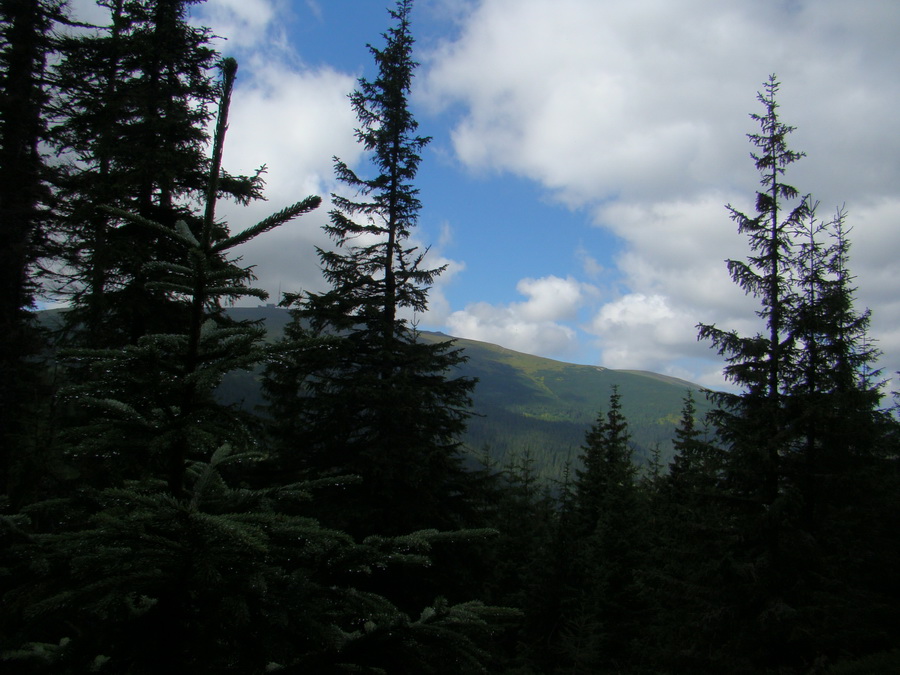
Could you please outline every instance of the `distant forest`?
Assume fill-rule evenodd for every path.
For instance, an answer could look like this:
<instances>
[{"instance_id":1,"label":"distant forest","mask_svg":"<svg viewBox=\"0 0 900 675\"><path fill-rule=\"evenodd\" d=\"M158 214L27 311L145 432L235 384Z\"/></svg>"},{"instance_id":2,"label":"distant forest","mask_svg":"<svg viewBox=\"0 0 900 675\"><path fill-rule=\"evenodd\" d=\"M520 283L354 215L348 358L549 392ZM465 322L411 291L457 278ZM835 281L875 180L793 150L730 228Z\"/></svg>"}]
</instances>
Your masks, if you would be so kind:
<instances>
[{"instance_id":1,"label":"distant forest","mask_svg":"<svg viewBox=\"0 0 900 675\"><path fill-rule=\"evenodd\" d=\"M101 0L110 23L92 27L74 22L62 0L0 1L0 632L0 670L5 673L308 673L467 674L900 673L900 487L897 418L884 399L866 312L855 307L846 212L822 218L811 194L788 184L788 172L804 155L788 145L792 128L780 119L776 76L762 83L750 145L759 177L753 213L722 209L749 242L751 256L726 263L735 283L756 300L764 331L751 335L701 323L698 336L721 355L736 393L686 394L672 439L673 458L638 472L621 388L610 388L581 446L578 464L552 482L540 479L526 448L503 464L474 465L461 448L477 383L460 369L468 355L453 341L425 340L402 315L427 308L429 288L440 273L410 241L421 206L414 180L428 139L419 135L407 102L416 68L410 0L400 0L386 13L387 32L373 36L374 79L361 78L348 100L368 162L358 170L335 157L334 172L343 189L333 196L326 231L334 246L317 251L328 289L276 298L291 314L280 340L266 341L264 327L226 314L233 301L266 299L239 256L241 245L320 208L321 196L306 196L253 225L228 226L215 213L222 199L247 204L262 197L263 173L232 175L221 165L238 63L215 52L210 31L187 22L192 0ZM221 402L215 392L229 372L260 371L264 409L258 413ZM38 321L35 300L50 291L68 304L56 323Z\"/></svg>"}]
</instances>

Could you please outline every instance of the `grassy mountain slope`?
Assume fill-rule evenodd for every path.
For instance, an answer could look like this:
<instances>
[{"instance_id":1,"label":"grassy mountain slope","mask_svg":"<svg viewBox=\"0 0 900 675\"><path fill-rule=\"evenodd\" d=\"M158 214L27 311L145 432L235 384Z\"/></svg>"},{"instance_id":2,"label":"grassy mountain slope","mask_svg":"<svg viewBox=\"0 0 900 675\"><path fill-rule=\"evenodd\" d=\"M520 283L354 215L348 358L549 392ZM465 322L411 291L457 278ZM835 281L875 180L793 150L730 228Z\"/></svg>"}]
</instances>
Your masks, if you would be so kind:
<instances>
[{"instance_id":1,"label":"grassy mountain slope","mask_svg":"<svg viewBox=\"0 0 900 675\"><path fill-rule=\"evenodd\" d=\"M532 454L542 474L558 477L567 461L576 461L586 432L599 413L607 410L612 387L617 386L621 396L623 411L628 420L635 448L635 461L642 462L648 459L653 447L658 443L664 459L671 457L671 442L687 390L700 391L698 386L685 381L649 372L616 370L592 366L576 365L520 353L491 344L458 338L456 344L464 349L469 361L462 369L462 373L479 379L473 398L473 406L478 415L470 420L466 444L478 455L488 446L491 457L503 465L527 450ZM695 393L699 410L706 410L706 401L701 393ZM429 339L448 338L431 333Z\"/></svg>"},{"instance_id":2,"label":"grassy mountain slope","mask_svg":"<svg viewBox=\"0 0 900 675\"><path fill-rule=\"evenodd\" d=\"M501 467L527 451L535 460L536 469L545 477L558 477L568 461L576 462L586 432L599 413L607 409L612 386L618 386L635 445L635 460L645 462L655 444L659 444L664 460L671 456L671 442L686 391L700 391L698 386L685 381L653 373L571 364L516 352L496 345L458 338L455 343L464 349L469 361L460 369L461 374L478 378L479 382L473 396L474 415L470 420L468 433L464 440L473 456L481 457L486 450ZM260 403L257 373L235 373L225 384L222 394L251 408ZM289 317L287 311L273 307L231 309L232 317L243 320L264 320L271 340L279 338ZM422 338L430 340L452 339L443 334L425 332ZM704 411L707 404L701 393L695 395L699 410Z\"/></svg>"}]
</instances>

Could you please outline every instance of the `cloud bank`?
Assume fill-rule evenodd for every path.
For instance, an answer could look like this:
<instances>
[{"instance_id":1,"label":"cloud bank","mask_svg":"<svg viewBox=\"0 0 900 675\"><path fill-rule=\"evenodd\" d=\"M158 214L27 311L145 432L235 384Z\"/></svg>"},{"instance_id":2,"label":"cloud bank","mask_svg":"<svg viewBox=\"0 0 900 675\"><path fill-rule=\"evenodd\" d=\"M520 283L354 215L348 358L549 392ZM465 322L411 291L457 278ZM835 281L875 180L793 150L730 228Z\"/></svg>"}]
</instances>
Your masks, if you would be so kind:
<instances>
[{"instance_id":1,"label":"cloud bank","mask_svg":"<svg viewBox=\"0 0 900 675\"><path fill-rule=\"evenodd\" d=\"M872 336L887 355L881 364L888 375L900 369L900 302L896 295L897 253L900 248L900 139L895 122L900 93L895 40L900 33L900 4L893 0L774 0L756 3L736 0L417 0L414 26L431 32L421 41L414 99L429 123L450 126L447 144L451 162L470 177L515 176L534 185L536 194L584 216L584 228L601 228L621 242L613 256L572 241L571 272L536 268L508 281L510 300L488 304L475 296L453 306L446 291L478 265L497 265L487 255L465 249L465 223L444 223L445 231L455 233L463 261L443 254L444 238L428 253L435 265L450 265L431 293L431 307L423 320L450 333L547 356L662 372L721 387L720 362L695 336L699 321L750 334L756 330L755 304L730 281L723 260L747 257L746 243L724 211L726 202L751 213L758 181L746 135L758 130L747 114L761 111L754 95L771 73L779 75L782 120L797 127L789 142L808 156L790 170L788 181L819 199L822 218L845 204L852 231L851 265L859 288L858 305L873 308ZM306 31L326 29L322 18L339 7L317 2L211 0L197 7L196 21L229 38L219 46L241 62L224 163L231 172L251 172L264 162L268 167L267 201L246 209L223 205L219 212L237 229L310 194L329 195L333 190L332 156L354 165L364 160L351 134L356 123L346 97L356 84L356 67L306 63L293 45L292 24L303 13ZM330 245L321 230L329 208L327 202L317 212L248 245L242 253L270 292L323 288L314 247ZM93 2L74 0L75 9L95 12ZM384 26L365 27L374 42ZM505 227L494 220L474 227Z\"/></svg>"},{"instance_id":2,"label":"cloud bank","mask_svg":"<svg viewBox=\"0 0 900 675\"><path fill-rule=\"evenodd\" d=\"M852 264L860 288L859 303L874 309L873 334L884 351L897 355L900 311L894 295L900 208L900 137L894 129L900 84L896 69L896 35L900 34L900 5L888 0L872 0L851 5L833 0L797 0L766 3L644 0L625 3L590 0L483 0L470 8L456 36L430 52L422 95L435 111L457 111L452 137L457 159L471 171L507 172L531 180L548 195L573 208L588 209L593 224L615 233L626 245L614 263L618 284L594 308L590 321L574 329L595 335L604 365L648 369L715 381L713 363L698 366L696 360L710 357L709 348L696 342L696 324L700 321L753 332L755 305L728 278L723 259L746 257L746 246L723 207L728 202L751 213L757 179L745 134L757 131L747 114L761 110L753 95L772 72L783 82L780 98L783 121L798 126L790 145L808 154L786 178L804 193L812 191L821 202L822 216L844 203L854 226ZM494 339L508 345L542 324L514 306L473 306L453 315L454 327ZM882 363L889 372L900 368L900 361L894 356Z\"/></svg>"}]
</instances>

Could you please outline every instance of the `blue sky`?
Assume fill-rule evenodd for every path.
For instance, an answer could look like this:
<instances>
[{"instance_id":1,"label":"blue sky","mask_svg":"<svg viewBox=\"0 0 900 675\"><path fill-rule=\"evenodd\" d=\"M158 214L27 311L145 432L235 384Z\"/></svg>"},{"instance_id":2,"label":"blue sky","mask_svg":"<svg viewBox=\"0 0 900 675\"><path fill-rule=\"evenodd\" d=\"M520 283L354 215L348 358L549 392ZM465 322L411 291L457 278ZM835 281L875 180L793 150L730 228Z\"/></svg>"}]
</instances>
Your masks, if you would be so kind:
<instances>
[{"instance_id":1,"label":"blue sky","mask_svg":"<svg viewBox=\"0 0 900 675\"><path fill-rule=\"evenodd\" d=\"M423 207L415 240L448 270L431 292L431 307L420 326L567 361L664 373L721 388L721 362L695 335L698 321L754 333L756 305L729 281L723 260L748 255L724 207L727 202L750 212L758 182L745 134L757 131L748 113L761 111L755 95L771 72L782 80L781 118L797 127L790 144L807 153L787 180L820 200L820 216L827 219L841 203L848 209L860 305L873 309L872 333L883 352L886 375L900 369L900 299L896 294L900 245L900 135L896 129L900 94L900 4L893 0L628 0L417 0L412 17L419 67L412 102L423 135L432 135L417 180ZM365 161L351 136L355 122L346 97L358 77L375 75L366 42L380 46L389 22L386 0L206 0L194 19L229 39L218 46L241 63L225 159L229 171L249 171L266 162L268 203L220 210L236 228L293 201L337 190L330 166L334 154L364 171ZM246 248L244 254L269 292L322 288L313 246L328 245L321 232L328 206Z\"/></svg>"}]
</instances>

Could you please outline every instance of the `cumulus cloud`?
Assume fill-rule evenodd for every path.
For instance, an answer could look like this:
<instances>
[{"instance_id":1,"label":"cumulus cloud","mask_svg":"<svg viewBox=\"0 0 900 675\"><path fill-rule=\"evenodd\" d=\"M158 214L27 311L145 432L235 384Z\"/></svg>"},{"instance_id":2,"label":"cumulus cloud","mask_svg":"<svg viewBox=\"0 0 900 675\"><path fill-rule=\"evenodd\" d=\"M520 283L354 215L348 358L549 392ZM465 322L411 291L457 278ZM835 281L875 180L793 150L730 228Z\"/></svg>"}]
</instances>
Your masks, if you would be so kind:
<instances>
[{"instance_id":1,"label":"cumulus cloud","mask_svg":"<svg viewBox=\"0 0 900 675\"><path fill-rule=\"evenodd\" d=\"M453 312L446 321L453 335L470 339L500 344L514 350L532 354L562 357L571 353L577 349L575 331L570 327L550 321L534 322L524 319L518 314L513 306L497 307L487 303L480 302L468 305L464 310Z\"/></svg>"},{"instance_id":2,"label":"cumulus cloud","mask_svg":"<svg viewBox=\"0 0 900 675\"><path fill-rule=\"evenodd\" d=\"M314 69L293 67L278 61L255 67L253 78L239 79L233 99L223 164L232 173L251 173L266 164L266 202L258 202L247 208L225 205L220 210L234 229L251 224L273 212L313 194L323 196L323 205L315 212L247 244L241 251L246 263L258 265L259 284L274 296L279 291L321 290L322 282L315 246L328 247L329 243L322 229L330 208L329 195L335 188L331 158L337 155L352 165L361 159L361 150L352 135L355 120L346 97L355 84L351 75L327 68Z\"/></svg>"},{"instance_id":3,"label":"cumulus cloud","mask_svg":"<svg viewBox=\"0 0 900 675\"><path fill-rule=\"evenodd\" d=\"M749 252L745 238L738 234L724 207L725 203L735 203L738 199L716 192L688 200L617 203L598 211L598 218L628 244L617 260L617 267L628 288L647 294L668 298L671 303L692 310L697 322L715 318L735 322L754 311L754 303L730 280L724 260L744 258Z\"/></svg>"},{"instance_id":4,"label":"cumulus cloud","mask_svg":"<svg viewBox=\"0 0 900 675\"><path fill-rule=\"evenodd\" d=\"M519 282L515 288L528 300L498 306L483 302L468 304L464 310L453 312L447 319L447 324L452 334L464 338L497 343L518 351L552 357L563 357L577 351L577 330L561 322L576 317L579 310L594 293L596 289L571 277L561 278L552 275L537 279L526 278Z\"/></svg>"},{"instance_id":5,"label":"cumulus cloud","mask_svg":"<svg viewBox=\"0 0 900 675\"><path fill-rule=\"evenodd\" d=\"M695 324L701 321L755 333L754 300L746 298L728 277L723 259L747 257L746 245L723 207L728 202L751 213L758 177L751 162L746 134L758 131L748 113L760 111L754 95L771 72L784 82L780 97L782 120L797 127L790 144L808 154L787 176L802 193L813 192L826 210L846 202L856 244L852 261L860 287L860 301L874 309L873 334L885 348L899 347L900 308L895 300L898 203L895 194L900 175L900 135L893 132L900 84L895 72L896 35L900 30L900 4L879 0L852 6L838 0L801 0L779 3L637 0L625 4L590 0L484 0L470 7L457 35L429 53L422 96L435 110L459 112L452 136L457 159L472 171L501 171L528 178L562 203L593 212L594 222L618 235L625 244L615 263L621 289L596 311L588 329L600 339L605 366L666 368L699 357ZM696 377L712 377L710 364L692 364ZM477 322L464 312L472 326L493 326L488 312ZM582 255L586 270L598 271L596 261ZM502 314L523 317L510 305Z\"/></svg>"},{"instance_id":6,"label":"cumulus cloud","mask_svg":"<svg viewBox=\"0 0 900 675\"><path fill-rule=\"evenodd\" d=\"M646 295L639 293L631 293L604 305L591 322L587 330L599 337L604 350L604 363L613 368L629 368L653 370L663 373L669 364L686 353L698 351L692 345L691 333L697 334L694 328L696 320L687 313L672 307L666 297L659 295Z\"/></svg>"},{"instance_id":7,"label":"cumulus cloud","mask_svg":"<svg viewBox=\"0 0 900 675\"><path fill-rule=\"evenodd\" d=\"M542 322L573 318L583 302L584 292L582 285L571 277L564 279L552 275L539 279L524 279L518 282L516 288L523 295L528 297L527 301L516 306L518 314L524 319L531 322Z\"/></svg>"},{"instance_id":8,"label":"cumulus cloud","mask_svg":"<svg viewBox=\"0 0 900 675\"><path fill-rule=\"evenodd\" d=\"M724 118L734 130L746 109L727 91L755 86L760 78L757 69L710 69L724 40L750 41L743 24L747 17L735 12L713 12L721 25L710 33L708 22L689 20L698 3L639 2L610 4L581 0L496 0L483 2L470 18L460 38L434 54L424 91L434 105L464 101L468 111L454 131L454 143L460 160L473 167L509 170L537 180L574 205L607 195L678 194L694 181L712 178L732 159L717 133Z\"/></svg>"},{"instance_id":9,"label":"cumulus cloud","mask_svg":"<svg viewBox=\"0 0 900 675\"><path fill-rule=\"evenodd\" d=\"M890 119L900 86L891 74L893 43L888 26L899 27L900 8L885 2L873 2L865 12L837 2L766 3L640 0L627 3L605 3L592 0L484 0L470 15L459 38L432 53L423 94L436 108L462 102L466 111L454 130L454 141L459 158L470 166L502 169L530 177L575 203L590 203L601 197L668 199L721 185L723 179L747 179L745 135L753 93L770 72L777 72L787 84L782 99L785 114L803 129L804 148L811 154L821 148L831 157L862 156L874 175L865 177L865 186L887 183L874 177L878 161L888 161L898 141L881 146L876 135L859 123L861 113L881 124ZM822 177L833 171L824 160L818 172Z\"/></svg>"},{"instance_id":10,"label":"cumulus cloud","mask_svg":"<svg viewBox=\"0 0 900 675\"><path fill-rule=\"evenodd\" d=\"M227 37L230 49L235 49L253 47L268 38L276 12L276 4L268 0L212 0L199 8L198 15L200 21L211 28L216 35Z\"/></svg>"}]
</instances>

